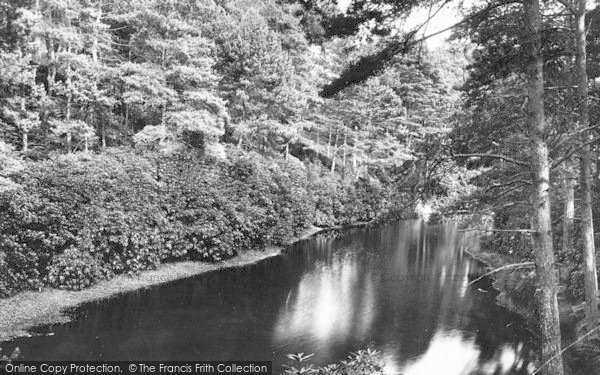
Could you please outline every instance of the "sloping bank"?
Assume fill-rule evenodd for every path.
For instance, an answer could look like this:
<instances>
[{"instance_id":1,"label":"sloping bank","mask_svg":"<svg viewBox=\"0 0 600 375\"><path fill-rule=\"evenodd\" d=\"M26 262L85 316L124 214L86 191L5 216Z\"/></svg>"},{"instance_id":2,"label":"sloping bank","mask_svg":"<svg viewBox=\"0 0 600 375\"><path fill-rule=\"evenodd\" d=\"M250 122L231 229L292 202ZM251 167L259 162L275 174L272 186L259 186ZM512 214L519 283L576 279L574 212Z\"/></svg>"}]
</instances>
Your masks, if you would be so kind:
<instances>
[{"instance_id":1,"label":"sloping bank","mask_svg":"<svg viewBox=\"0 0 600 375\"><path fill-rule=\"evenodd\" d=\"M531 269L522 269L518 270L508 270L495 273L489 276L492 280L493 287L499 292L497 299L498 304L522 316L527 322L532 332L536 332L536 322L534 301L533 296L534 288ZM507 255L494 252L481 247L479 239L483 234L479 231L473 231L466 229L463 233L463 250L474 258L488 266L492 271L507 265L521 262ZM562 348L566 347L577 340L577 324L581 317L574 315L574 307L560 292L558 299L562 340ZM579 351L576 346L563 353L564 362L567 369L567 374L579 375L600 374L600 369L594 361L590 361L586 354Z\"/></svg>"},{"instance_id":2,"label":"sloping bank","mask_svg":"<svg viewBox=\"0 0 600 375\"><path fill-rule=\"evenodd\" d=\"M0 301L0 339L7 339L37 324L64 320L63 310L83 302L220 268L244 265L278 254L280 250L269 246L283 246L313 226L324 227L369 220L380 210L385 195L379 187L368 181L347 181L319 165L305 164L297 160L272 159L255 153L229 150L227 159L217 160L199 155L168 156L140 154L128 149L114 149L98 154L78 154L60 155L38 162L27 162L26 168L11 176L17 187L0 191L0 298L9 298Z\"/></svg>"},{"instance_id":3,"label":"sloping bank","mask_svg":"<svg viewBox=\"0 0 600 375\"><path fill-rule=\"evenodd\" d=\"M109 280L102 281L88 288L78 291L70 291L51 288L47 288L40 291L26 291L5 299L0 299L0 341L6 341L21 336L30 336L29 330L37 326L46 324L65 323L71 320L67 311L84 303L104 299L115 295L150 287L193 276L217 270L247 266L281 254L285 246L270 246L263 250L252 250L240 252L238 256L216 263L210 263L194 261L184 261L160 264L156 270L146 270L134 276L119 275ZM317 234L339 229L363 226L367 223L357 223L352 225L323 228L313 227L305 230L302 234L288 242L287 246L311 237Z\"/></svg>"}]
</instances>

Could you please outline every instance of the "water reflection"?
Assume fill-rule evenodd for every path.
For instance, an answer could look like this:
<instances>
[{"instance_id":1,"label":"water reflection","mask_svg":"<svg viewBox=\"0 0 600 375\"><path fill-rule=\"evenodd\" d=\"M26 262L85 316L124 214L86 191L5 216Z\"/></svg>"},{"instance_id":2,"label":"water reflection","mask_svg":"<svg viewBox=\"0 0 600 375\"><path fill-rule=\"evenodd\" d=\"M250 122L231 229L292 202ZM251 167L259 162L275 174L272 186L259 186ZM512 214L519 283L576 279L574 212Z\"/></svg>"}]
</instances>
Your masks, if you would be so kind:
<instances>
[{"instance_id":1,"label":"water reflection","mask_svg":"<svg viewBox=\"0 0 600 375\"><path fill-rule=\"evenodd\" d=\"M1 346L9 352L14 345L21 347L24 360L190 360L273 360L275 370L287 361L286 353L315 353L314 363L320 365L343 359L351 351L372 346L383 354L387 373L414 375L526 374L530 348L523 342L528 336L518 318L495 304L495 295L485 279L474 286L467 286L468 282L483 271L481 265L462 253L454 225L428 226L420 222L405 222L395 225L349 231L340 239L316 238L296 244L283 255L258 264L233 270L223 270L85 305L74 311L75 320L69 324L40 328L41 333L52 331L54 335L19 339Z\"/></svg>"},{"instance_id":2,"label":"water reflection","mask_svg":"<svg viewBox=\"0 0 600 375\"><path fill-rule=\"evenodd\" d=\"M523 345L516 331L511 329L505 313L494 304L492 291L467 285L470 280L483 272L482 266L465 255L457 244L457 229L451 225L429 227L420 222L407 222L402 225L385 227L373 233L362 234L362 242L352 238L346 242L322 244L320 251L315 254L314 266L302 275L297 285L290 289L285 305L280 308L273 333L274 344L283 346L292 342L295 348L317 353L317 360L331 357L331 350L350 342L360 342L373 345L381 351L386 363L386 372L413 375L443 374L448 375L528 373L521 369Z\"/></svg>"}]
</instances>

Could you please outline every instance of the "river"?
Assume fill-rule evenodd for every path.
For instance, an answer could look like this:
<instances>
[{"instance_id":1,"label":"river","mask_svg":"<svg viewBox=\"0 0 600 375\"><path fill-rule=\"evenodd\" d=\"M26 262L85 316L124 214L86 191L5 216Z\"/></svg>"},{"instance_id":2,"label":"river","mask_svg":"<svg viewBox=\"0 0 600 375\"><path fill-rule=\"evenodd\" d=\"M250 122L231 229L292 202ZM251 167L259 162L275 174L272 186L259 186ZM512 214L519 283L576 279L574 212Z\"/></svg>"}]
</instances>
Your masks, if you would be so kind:
<instances>
[{"instance_id":1,"label":"river","mask_svg":"<svg viewBox=\"0 0 600 375\"><path fill-rule=\"evenodd\" d=\"M313 363L320 365L343 359L350 351L370 347L379 351L388 373L416 375L524 374L531 354L531 337L520 318L495 303L495 292L486 278L470 286L468 282L485 272L484 266L464 252L455 225L449 224L431 226L415 220L384 226L343 231L340 236L320 236L293 244L281 255L250 266L213 272L83 305L70 312L74 320L67 324L37 327L33 337L16 339L4 346L5 350L16 344L22 349L22 360L273 360L275 370L287 361L285 355L289 353L315 353Z\"/></svg>"}]
</instances>

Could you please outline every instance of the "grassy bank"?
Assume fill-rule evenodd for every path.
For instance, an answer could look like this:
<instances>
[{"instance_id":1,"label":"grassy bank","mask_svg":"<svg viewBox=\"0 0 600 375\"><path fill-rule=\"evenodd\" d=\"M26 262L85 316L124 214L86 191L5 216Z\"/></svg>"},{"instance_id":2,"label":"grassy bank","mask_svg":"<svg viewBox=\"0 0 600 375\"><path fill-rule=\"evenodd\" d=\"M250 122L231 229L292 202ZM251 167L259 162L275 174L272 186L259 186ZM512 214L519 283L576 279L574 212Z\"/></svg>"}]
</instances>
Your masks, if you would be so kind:
<instances>
[{"instance_id":1,"label":"grassy bank","mask_svg":"<svg viewBox=\"0 0 600 375\"><path fill-rule=\"evenodd\" d=\"M40 291L26 291L5 299L0 299L0 341L6 341L16 337L29 335L28 330L39 325L60 323L64 323L70 320L67 310L78 306L84 303L107 298L119 294L162 284L216 270L246 266L280 254L284 247L280 246L270 246L263 250L251 250L240 252L238 256L216 263L210 263L194 261L184 261L161 264L157 269L143 271L134 276L120 275L108 280L102 281L88 288L77 291L72 291L53 288L45 288ZM290 240L289 244L308 238L319 232L332 229L312 227L306 230L299 236Z\"/></svg>"},{"instance_id":2,"label":"grassy bank","mask_svg":"<svg viewBox=\"0 0 600 375\"><path fill-rule=\"evenodd\" d=\"M15 187L0 192L0 297L10 297L20 292L48 287L69 290L81 290L121 275L134 275L143 271L157 269L161 264L186 261L220 262L250 250L283 245L313 226L328 227L373 219L381 210L387 198L378 184L369 180L351 178L343 179L320 165L305 163L291 157L286 160L238 150L233 147L222 160L195 153L171 155L139 154L129 149L112 149L100 154L58 155L47 160L28 163L25 168L13 176Z\"/></svg>"}]
</instances>

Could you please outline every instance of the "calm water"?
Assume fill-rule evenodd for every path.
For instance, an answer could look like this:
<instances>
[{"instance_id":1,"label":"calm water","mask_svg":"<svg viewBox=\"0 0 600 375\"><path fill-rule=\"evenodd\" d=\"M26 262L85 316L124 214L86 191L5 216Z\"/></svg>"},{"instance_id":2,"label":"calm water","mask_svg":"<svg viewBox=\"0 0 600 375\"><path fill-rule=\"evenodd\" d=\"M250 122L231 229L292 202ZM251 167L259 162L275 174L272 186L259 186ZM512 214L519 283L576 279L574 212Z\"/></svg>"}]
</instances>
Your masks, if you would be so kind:
<instances>
[{"instance_id":1,"label":"calm water","mask_svg":"<svg viewBox=\"0 0 600 375\"><path fill-rule=\"evenodd\" d=\"M219 271L94 303L87 304L73 311L74 321L69 324L41 327L36 332L53 334L15 340L4 348L17 344L22 350L24 359L49 360L128 359L213 360L273 359L275 368L285 361L285 353L316 353L315 362L321 364L344 358L348 352L370 346L380 351L386 364L386 371L411 375L521 374L514 367L527 365L529 336L518 317L497 306L488 279L468 287L468 282L483 272L483 266L462 252L455 226L427 226L419 222L403 222L395 225L347 231L341 239L317 238L299 243L289 248L286 254L245 268Z\"/></svg>"}]
</instances>

